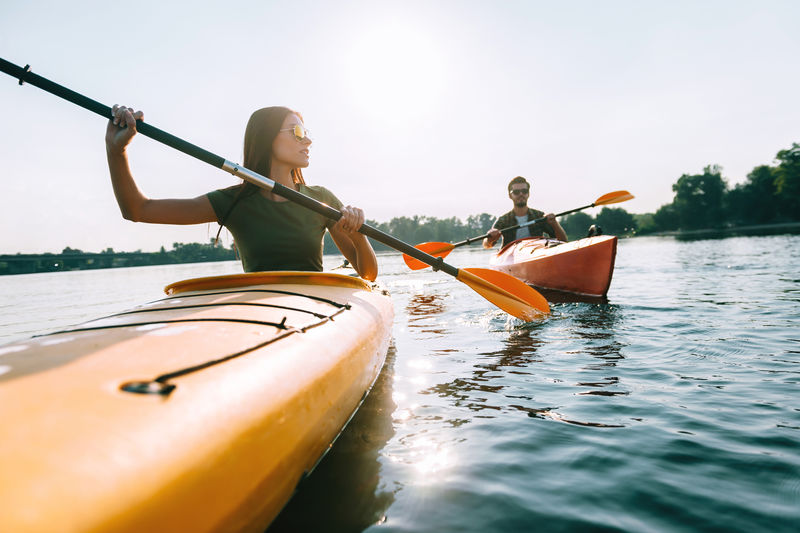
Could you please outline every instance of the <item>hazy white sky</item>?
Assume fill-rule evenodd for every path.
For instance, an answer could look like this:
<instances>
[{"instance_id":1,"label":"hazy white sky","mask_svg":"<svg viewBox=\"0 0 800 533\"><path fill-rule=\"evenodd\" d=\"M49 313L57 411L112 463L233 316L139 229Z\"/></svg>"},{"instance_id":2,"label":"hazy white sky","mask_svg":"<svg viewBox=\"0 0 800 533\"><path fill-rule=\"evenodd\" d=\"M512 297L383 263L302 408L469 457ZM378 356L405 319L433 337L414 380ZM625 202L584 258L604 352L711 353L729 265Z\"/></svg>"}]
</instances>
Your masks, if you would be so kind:
<instances>
[{"instance_id":1,"label":"hazy white sky","mask_svg":"<svg viewBox=\"0 0 800 533\"><path fill-rule=\"evenodd\" d=\"M148 122L228 159L240 162L243 130L251 111L267 105L285 105L302 111L314 140L307 182L328 186L344 203L362 207L370 220L385 221L398 216L465 217L482 212L501 214L511 207L504 188L511 177L522 174L533 182L532 206L556 212L587 204L606 192L629 189L637 198L619 206L635 213L651 212L672 200L671 186L683 173L698 173L707 164L720 164L730 185L742 182L755 165L772 164L777 151L800 141L800 31L800 1L394 1L308 1L140 2L4 0L0 5L0 56L105 104L124 103L144 110ZM154 249L177 242L204 242L217 231L210 225L181 227L134 224L121 219L108 179L103 145L104 119L2 74L0 78L0 203L0 253L61 251L66 245L88 251ZM237 182L232 176L140 136L130 150L134 172L143 191L151 197L193 197Z\"/></svg>"}]
</instances>

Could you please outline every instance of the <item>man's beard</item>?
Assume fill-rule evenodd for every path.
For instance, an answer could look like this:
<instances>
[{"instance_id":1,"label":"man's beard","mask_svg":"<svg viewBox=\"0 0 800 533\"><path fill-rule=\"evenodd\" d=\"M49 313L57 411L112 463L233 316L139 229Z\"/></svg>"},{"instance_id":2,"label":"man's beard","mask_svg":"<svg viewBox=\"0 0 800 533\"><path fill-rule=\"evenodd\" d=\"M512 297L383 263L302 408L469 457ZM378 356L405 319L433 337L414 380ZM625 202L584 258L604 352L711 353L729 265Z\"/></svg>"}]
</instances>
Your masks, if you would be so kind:
<instances>
[{"instance_id":1,"label":"man's beard","mask_svg":"<svg viewBox=\"0 0 800 533\"><path fill-rule=\"evenodd\" d=\"M514 203L515 207L525 207L527 204L527 200L523 201L517 201Z\"/></svg>"}]
</instances>

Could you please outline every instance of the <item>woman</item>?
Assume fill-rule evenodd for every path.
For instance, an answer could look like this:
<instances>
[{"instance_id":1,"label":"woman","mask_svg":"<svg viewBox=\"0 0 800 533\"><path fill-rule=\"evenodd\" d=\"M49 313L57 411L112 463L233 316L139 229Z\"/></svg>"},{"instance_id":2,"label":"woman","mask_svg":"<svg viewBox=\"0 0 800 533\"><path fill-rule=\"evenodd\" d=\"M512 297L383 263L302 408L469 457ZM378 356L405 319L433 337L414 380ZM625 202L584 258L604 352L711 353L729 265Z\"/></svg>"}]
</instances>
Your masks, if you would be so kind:
<instances>
[{"instance_id":1,"label":"woman","mask_svg":"<svg viewBox=\"0 0 800 533\"><path fill-rule=\"evenodd\" d=\"M344 205L325 187L305 185L301 169L308 166L311 141L300 114L284 107L264 108L252 113L245 132L243 166L249 169L339 210L343 216L336 222L259 187L246 183L190 199L151 199L144 196L135 183L127 161L127 147L136 133L136 119L143 120L143 112L116 105L112 109L114 118L108 122L105 138L108 162L114 193L124 218L136 222L172 224L194 224L216 222L228 228L234 237L245 271L284 270L322 271L322 238L327 227L338 248L362 278L372 281L377 277L377 262L373 249L365 236L357 231L365 219L362 209Z\"/></svg>"}]
</instances>

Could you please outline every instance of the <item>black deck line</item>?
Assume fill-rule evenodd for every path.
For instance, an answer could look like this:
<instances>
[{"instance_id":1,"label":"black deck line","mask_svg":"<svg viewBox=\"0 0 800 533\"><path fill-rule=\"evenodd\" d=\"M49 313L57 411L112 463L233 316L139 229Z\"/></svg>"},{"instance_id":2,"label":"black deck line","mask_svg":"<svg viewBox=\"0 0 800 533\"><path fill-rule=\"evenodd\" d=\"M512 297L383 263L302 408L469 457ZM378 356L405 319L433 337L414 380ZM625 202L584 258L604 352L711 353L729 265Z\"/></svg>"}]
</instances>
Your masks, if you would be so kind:
<instances>
[{"instance_id":1,"label":"black deck line","mask_svg":"<svg viewBox=\"0 0 800 533\"><path fill-rule=\"evenodd\" d=\"M202 370L228 361L259 349L272 343L287 337L295 333L303 333L308 330L319 326L332 320L337 315L348 309L343 308L338 310L331 315L323 318L317 322L300 328L291 327L287 327L282 323L280 324L286 331L281 334L250 347L217 359L210 360L200 364L163 374L150 381L150 383L157 383L163 385L169 385L167 382L172 379ZM163 392L154 392L154 394L169 395L175 388L175 386L170 386L155 390L165 391ZM147 381L141 382L137 383L148 383Z\"/></svg>"},{"instance_id":2,"label":"black deck line","mask_svg":"<svg viewBox=\"0 0 800 533\"><path fill-rule=\"evenodd\" d=\"M200 294L179 294L151 302L147 303L150 304L173 299L199 297L203 296L242 293L248 292L281 294L295 296L299 296L329 304L339 308L344 307L349 307L350 304L343 304L329 299L296 292L270 289L243 289L239 290L231 290L211 292L204 292Z\"/></svg>"},{"instance_id":3,"label":"black deck line","mask_svg":"<svg viewBox=\"0 0 800 533\"><path fill-rule=\"evenodd\" d=\"M273 308L291 311L295 311L310 314L317 318L321 318L327 315L299 308L270 304L250 302L218 302L220 303L197 304L192 305L156 308L149 308L135 309L106 316L102 318L94 319L90 321L101 320L108 318L148 312L158 312L199 308L204 308L230 306L247 306Z\"/></svg>"},{"instance_id":4,"label":"black deck line","mask_svg":"<svg viewBox=\"0 0 800 533\"><path fill-rule=\"evenodd\" d=\"M194 322L222 322L243 323L259 325L272 326L281 329L288 329L285 324L266 321L244 319L224 318L185 318L187 319L159 320L143 322L116 324L102 326L68 329L32 336L34 338L61 334L120 328L129 327L138 327L157 324Z\"/></svg>"}]
</instances>

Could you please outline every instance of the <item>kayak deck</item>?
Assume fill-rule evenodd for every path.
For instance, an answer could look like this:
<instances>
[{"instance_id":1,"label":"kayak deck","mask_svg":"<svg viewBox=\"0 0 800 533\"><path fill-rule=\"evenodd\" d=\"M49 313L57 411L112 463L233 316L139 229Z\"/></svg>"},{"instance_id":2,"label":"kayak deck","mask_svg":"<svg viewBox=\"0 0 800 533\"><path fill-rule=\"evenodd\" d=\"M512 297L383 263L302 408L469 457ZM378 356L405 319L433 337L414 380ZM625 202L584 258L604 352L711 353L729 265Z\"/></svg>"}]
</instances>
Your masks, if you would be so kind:
<instances>
[{"instance_id":1,"label":"kayak deck","mask_svg":"<svg viewBox=\"0 0 800 533\"><path fill-rule=\"evenodd\" d=\"M315 273L261 273L190 280L167 286L167 298L66 330L0 347L0 404L5 424L0 433L0 531L37 531L105 531L180 530L215 531L263 530L288 500L301 477L315 465L355 411L381 369L388 345L393 312L389 296L350 276Z\"/></svg>"},{"instance_id":2,"label":"kayak deck","mask_svg":"<svg viewBox=\"0 0 800 533\"><path fill-rule=\"evenodd\" d=\"M583 296L603 297L607 294L613 273L618 239L614 236L596 236L569 242L563 242L550 239L528 238L512 242L502 248L490 261L491 268L511 275L535 287Z\"/></svg>"}]
</instances>

